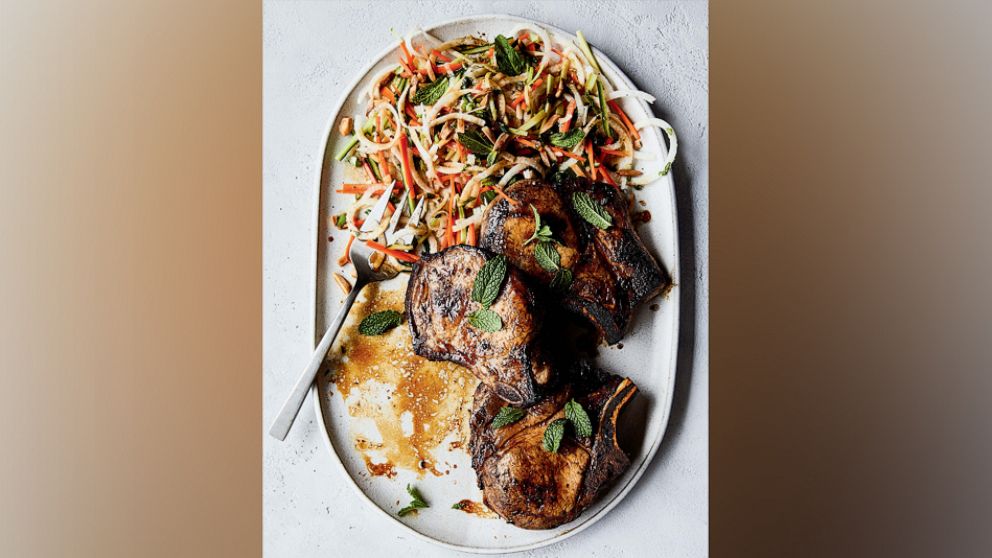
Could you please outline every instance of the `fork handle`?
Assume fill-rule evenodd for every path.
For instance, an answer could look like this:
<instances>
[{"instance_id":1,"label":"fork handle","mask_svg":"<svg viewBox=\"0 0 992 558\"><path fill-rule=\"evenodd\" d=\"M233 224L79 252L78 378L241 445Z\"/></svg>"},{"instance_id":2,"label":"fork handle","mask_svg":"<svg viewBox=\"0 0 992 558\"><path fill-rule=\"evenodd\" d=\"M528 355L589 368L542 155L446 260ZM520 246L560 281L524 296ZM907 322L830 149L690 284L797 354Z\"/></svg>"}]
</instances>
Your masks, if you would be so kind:
<instances>
[{"instance_id":1,"label":"fork handle","mask_svg":"<svg viewBox=\"0 0 992 558\"><path fill-rule=\"evenodd\" d=\"M316 347L309 363L299 378L292 392L284 404L269 430L269 434L281 441L285 440L304 402L318 371L340 330L358 294L365 284L357 281L354 287L348 294L343 305Z\"/></svg>"}]
</instances>

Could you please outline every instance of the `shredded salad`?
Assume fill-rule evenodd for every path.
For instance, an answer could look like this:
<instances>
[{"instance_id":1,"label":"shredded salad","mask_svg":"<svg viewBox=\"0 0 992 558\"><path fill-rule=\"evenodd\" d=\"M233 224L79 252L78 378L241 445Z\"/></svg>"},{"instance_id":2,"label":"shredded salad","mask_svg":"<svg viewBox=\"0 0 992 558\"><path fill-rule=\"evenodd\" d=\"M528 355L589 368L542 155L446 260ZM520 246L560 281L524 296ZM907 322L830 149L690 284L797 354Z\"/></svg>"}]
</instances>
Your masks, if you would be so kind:
<instances>
[{"instance_id":1,"label":"shredded salad","mask_svg":"<svg viewBox=\"0 0 992 558\"><path fill-rule=\"evenodd\" d=\"M335 225L352 233L339 263L345 266L351 244L356 238L383 254L390 264L401 269L417 261L420 253L433 253L455 244L476 245L484 211L496 198L508 198L503 189L517 180L566 172L611 184L619 189L639 188L669 172L677 150L677 140L671 125L655 117L632 123L617 101L627 97L653 102L653 96L637 90L617 89L601 71L599 63L580 31L575 42L556 43L543 28L524 26L508 36L499 35L492 41L471 35L444 42L421 30L402 38L398 62L374 77L368 87L366 113L353 125L348 117L338 129L348 139L335 158L355 166L362 179L338 185L336 193L355 196L348 209L331 216ZM641 130L657 126L668 136L668 155L652 173L635 170L635 160L657 160L641 153ZM383 195L390 196L384 213L373 230L361 231L365 218Z\"/></svg>"}]
</instances>

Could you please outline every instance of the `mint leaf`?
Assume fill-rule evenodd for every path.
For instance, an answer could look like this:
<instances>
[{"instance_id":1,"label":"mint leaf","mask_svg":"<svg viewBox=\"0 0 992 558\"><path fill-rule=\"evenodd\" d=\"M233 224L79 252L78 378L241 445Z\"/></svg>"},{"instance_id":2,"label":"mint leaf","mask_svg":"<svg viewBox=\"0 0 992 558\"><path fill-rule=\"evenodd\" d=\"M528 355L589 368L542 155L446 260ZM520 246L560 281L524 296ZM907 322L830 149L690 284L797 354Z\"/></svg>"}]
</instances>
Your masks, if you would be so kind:
<instances>
[{"instance_id":1,"label":"mint leaf","mask_svg":"<svg viewBox=\"0 0 992 558\"><path fill-rule=\"evenodd\" d=\"M566 291L570 286L573 280L573 276L572 271L566 268L560 268L556 273L549 285L550 288L557 291Z\"/></svg>"},{"instance_id":2,"label":"mint leaf","mask_svg":"<svg viewBox=\"0 0 992 558\"><path fill-rule=\"evenodd\" d=\"M566 403L564 410L566 418L573 424L577 436L582 437L592 436L592 428L591 421L587 413L579 403L573 399Z\"/></svg>"},{"instance_id":3,"label":"mint leaf","mask_svg":"<svg viewBox=\"0 0 992 558\"><path fill-rule=\"evenodd\" d=\"M540 214L532 203L530 206L534 215L535 223L535 229L532 235L523 245L525 246L534 241L547 242L552 240L552 232L549 226L545 225L542 226Z\"/></svg>"},{"instance_id":4,"label":"mint leaf","mask_svg":"<svg viewBox=\"0 0 992 558\"><path fill-rule=\"evenodd\" d=\"M365 317L359 325L358 330L362 335L371 336L379 335L399 325L402 321L402 313L392 310L385 310L387 311L376 312Z\"/></svg>"},{"instance_id":5,"label":"mint leaf","mask_svg":"<svg viewBox=\"0 0 992 558\"><path fill-rule=\"evenodd\" d=\"M574 148L584 137L584 133L581 128L577 128L564 133L552 133L549 137L551 143L556 146L568 149Z\"/></svg>"},{"instance_id":6,"label":"mint leaf","mask_svg":"<svg viewBox=\"0 0 992 558\"><path fill-rule=\"evenodd\" d=\"M419 509L428 508L429 504L424 500L422 496L416 488L408 484L407 489L408 494L410 494L412 501L406 506L397 512L399 516L404 516Z\"/></svg>"},{"instance_id":7,"label":"mint leaf","mask_svg":"<svg viewBox=\"0 0 992 558\"><path fill-rule=\"evenodd\" d=\"M511 46L508 39L502 35L498 35L495 40L495 50L497 65L501 72L509 76L515 76L524 72L527 66L526 62L519 52Z\"/></svg>"},{"instance_id":8,"label":"mint leaf","mask_svg":"<svg viewBox=\"0 0 992 558\"><path fill-rule=\"evenodd\" d=\"M457 502L451 506L451 509L461 510L465 507L465 503L460 501L461 502Z\"/></svg>"},{"instance_id":9,"label":"mint leaf","mask_svg":"<svg viewBox=\"0 0 992 558\"><path fill-rule=\"evenodd\" d=\"M560 267L560 255L555 248L553 242L539 242L534 249L534 256L540 266L547 271L551 273L557 272Z\"/></svg>"},{"instance_id":10,"label":"mint leaf","mask_svg":"<svg viewBox=\"0 0 992 558\"><path fill-rule=\"evenodd\" d=\"M481 132L473 131L468 131L458 134L456 140L471 152L481 157L487 157L492 153L493 144Z\"/></svg>"},{"instance_id":11,"label":"mint leaf","mask_svg":"<svg viewBox=\"0 0 992 558\"><path fill-rule=\"evenodd\" d=\"M549 424L545 431L543 436L542 445L544 450L553 453L557 453L560 447L561 442L564 436L565 428L567 420L562 418L556 420Z\"/></svg>"},{"instance_id":12,"label":"mint leaf","mask_svg":"<svg viewBox=\"0 0 992 558\"><path fill-rule=\"evenodd\" d=\"M412 101L415 105L432 105L440 99L446 91L448 86L448 78L441 78L430 84L420 86L413 96Z\"/></svg>"},{"instance_id":13,"label":"mint leaf","mask_svg":"<svg viewBox=\"0 0 992 558\"><path fill-rule=\"evenodd\" d=\"M471 300L478 302L485 308L488 308L497 298L507 274L507 265L505 256L501 254L488 260L482 267L474 280L473 289L471 296Z\"/></svg>"},{"instance_id":14,"label":"mint leaf","mask_svg":"<svg viewBox=\"0 0 992 558\"><path fill-rule=\"evenodd\" d=\"M607 229L612 223L612 218L601 205L594 200L591 196L584 192L574 192L572 196L573 207L582 218L591 224L601 229Z\"/></svg>"},{"instance_id":15,"label":"mint leaf","mask_svg":"<svg viewBox=\"0 0 992 558\"><path fill-rule=\"evenodd\" d=\"M494 430L516 422L525 416L526 412L524 410L508 406L503 406L492 421L491 426Z\"/></svg>"},{"instance_id":16,"label":"mint leaf","mask_svg":"<svg viewBox=\"0 0 992 558\"><path fill-rule=\"evenodd\" d=\"M495 332L502 329L502 321L499 315L489 309L480 309L470 314L468 318L470 325L478 329L488 332Z\"/></svg>"}]
</instances>

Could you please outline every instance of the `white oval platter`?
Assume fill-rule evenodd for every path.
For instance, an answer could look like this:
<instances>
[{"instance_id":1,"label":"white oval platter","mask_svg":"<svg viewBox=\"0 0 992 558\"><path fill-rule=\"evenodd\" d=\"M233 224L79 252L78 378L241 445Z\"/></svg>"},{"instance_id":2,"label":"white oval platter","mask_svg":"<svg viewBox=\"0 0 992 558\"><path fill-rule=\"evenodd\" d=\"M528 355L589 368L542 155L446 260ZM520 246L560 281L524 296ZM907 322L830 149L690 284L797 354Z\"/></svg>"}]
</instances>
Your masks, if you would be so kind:
<instances>
[{"instance_id":1,"label":"white oval platter","mask_svg":"<svg viewBox=\"0 0 992 558\"><path fill-rule=\"evenodd\" d=\"M638 309L622 348L601 348L596 362L601 368L632 379L641 391L623 413L621 437L631 455L631 466L617 482L575 520L554 530L534 531L520 529L497 519L484 518L449 508L451 504L465 498L482 501L468 455L464 449L445 454L444 459L459 466L446 476L420 478L401 470L395 478L369 475L363 458L353 447L351 418L327 374L320 374L312 392L321 432L346 481L356 488L354 506L365 502L381 512L395 528L450 549L483 554L517 552L547 546L583 531L620 503L642 475L661 444L669 418L674 387L679 319L679 257L674 184L671 172L637 193L652 215L652 220L638 228L643 241L672 277L675 285L665 296L654 301L659 309L651 311L647 304ZM314 267L315 303L311 333L315 344L340 306L342 297L333 280L337 255L346 237L332 226L329 217L335 204L333 188L344 180L344 165L333 158L344 143L335 126L341 116L361 116L368 80L397 59L398 42L374 59L355 77L329 118L324 136L322 164L316 182L314 225L316 240ZM556 42L575 40L573 35L546 24L504 15L484 15L448 21L425 28L432 36L445 40L469 34L508 35L523 25L538 25L549 31ZM656 173L667 152L660 130L649 128L643 132L644 152L655 154L657 160L644 162L639 168ZM409 499L404 488L409 481L416 484L433 507L401 518L396 515L398 500L404 505ZM603 71L617 89L636 87L606 54L595 51ZM654 116L645 101L622 98L622 107L634 122ZM656 101L664 107L663 97Z\"/></svg>"}]
</instances>

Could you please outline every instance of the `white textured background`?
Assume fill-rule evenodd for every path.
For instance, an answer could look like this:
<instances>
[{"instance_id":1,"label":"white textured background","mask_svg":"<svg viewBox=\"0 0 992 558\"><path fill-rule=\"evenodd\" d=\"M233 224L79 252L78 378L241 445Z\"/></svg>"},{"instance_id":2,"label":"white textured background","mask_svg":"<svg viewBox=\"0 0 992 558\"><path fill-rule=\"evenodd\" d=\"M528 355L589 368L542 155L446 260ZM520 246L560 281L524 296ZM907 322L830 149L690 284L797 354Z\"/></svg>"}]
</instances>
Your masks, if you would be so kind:
<instances>
[{"instance_id":1,"label":"white textured background","mask_svg":"<svg viewBox=\"0 0 992 558\"><path fill-rule=\"evenodd\" d=\"M263 166L264 390L263 435L313 348L306 331L312 311L311 262L315 234L312 229L313 193L323 148L321 136L333 106L355 74L394 39L389 27L400 31L471 14L501 13L529 17L572 31L582 29L589 41L610 56L642 89L658 97L653 111L674 125L681 143L674 173L679 207L683 289L695 302L683 300L683 339L672 420L662 447L638 485L617 508L589 529L562 543L519 556L700 557L708 555L708 285L707 281L708 173L708 17L706 1L659 2L645 1L376 1L310 3L264 2ZM462 556L404 534L361 502L336 468L320 436L309 399L285 444L264 436L264 548L267 558L329 556L402 558Z\"/></svg>"}]
</instances>

